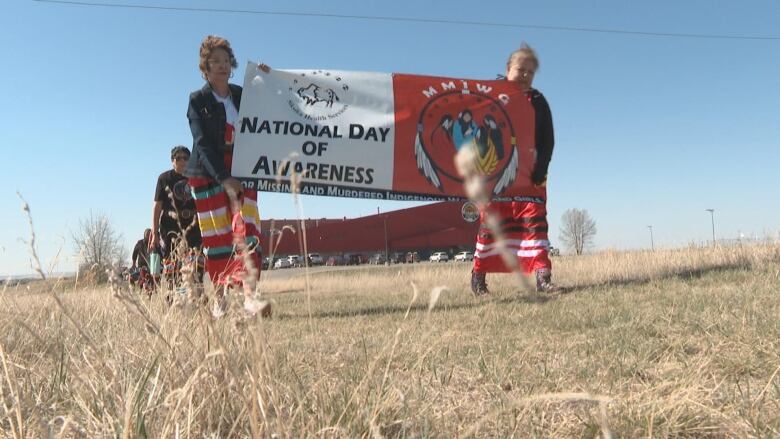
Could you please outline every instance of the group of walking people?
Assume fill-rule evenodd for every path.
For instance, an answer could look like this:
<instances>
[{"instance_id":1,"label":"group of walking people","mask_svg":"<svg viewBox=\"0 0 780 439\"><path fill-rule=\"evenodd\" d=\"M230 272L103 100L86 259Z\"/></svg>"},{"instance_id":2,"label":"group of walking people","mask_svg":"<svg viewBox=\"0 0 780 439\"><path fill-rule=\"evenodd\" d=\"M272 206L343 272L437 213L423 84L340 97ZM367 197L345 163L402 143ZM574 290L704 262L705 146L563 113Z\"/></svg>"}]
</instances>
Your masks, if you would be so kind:
<instances>
[{"instance_id":1,"label":"group of walking people","mask_svg":"<svg viewBox=\"0 0 780 439\"><path fill-rule=\"evenodd\" d=\"M169 257L176 246L186 246L189 252L205 255L205 270L214 285L237 285L248 280L256 281L259 277L261 254L257 191L245 188L231 174L232 157L243 88L229 82L238 63L229 42L221 37L209 35L201 43L199 54L199 68L205 83L202 88L190 94L187 115L193 139L192 153L185 146L175 146L171 152L172 169L159 175L153 206L152 228L145 242L148 251L159 248L163 258ZM557 290L551 279L551 262L548 255L549 245L546 215L546 179L554 144L552 120L549 106L543 95L531 86L540 63L535 52L525 44L511 54L506 65L506 80L518 83L535 110L536 160L531 179L544 195L537 201L492 202L482 211L470 286L476 296L489 295L486 279L486 273L510 271L498 253L495 233L486 226L485 216L490 212L499 215L506 243L526 273L536 272L537 291L552 292ZM262 64L258 67L266 72L270 69Z\"/></svg>"}]
</instances>

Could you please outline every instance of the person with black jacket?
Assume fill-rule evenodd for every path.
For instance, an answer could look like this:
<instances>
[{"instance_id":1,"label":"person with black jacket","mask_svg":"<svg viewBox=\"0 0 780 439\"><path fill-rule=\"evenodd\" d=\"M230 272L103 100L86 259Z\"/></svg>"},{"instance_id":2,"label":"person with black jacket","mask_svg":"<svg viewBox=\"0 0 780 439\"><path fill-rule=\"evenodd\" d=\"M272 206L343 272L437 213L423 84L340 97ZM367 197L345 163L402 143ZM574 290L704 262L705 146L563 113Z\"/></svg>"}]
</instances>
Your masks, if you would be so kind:
<instances>
[{"instance_id":1,"label":"person with black jacket","mask_svg":"<svg viewBox=\"0 0 780 439\"><path fill-rule=\"evenodd\" d=\"M145 268L149 269L149 262L150 258L149 254L153 246L150 246L152 231L151 229L144 229L143 239L137 241L134 247L131 258L131 270Z\"/></svg>"},{"instance_id":2,"label":"person with black jacket","mask_svg":"<svg viewBox=\"0 0 780 439\"><path fill-rule=\"evenodd\" d=\"M232 48L225 38L209 35L201 43L199 68L206 82L204 86L190 95L187 115L193 138L193 150L185 174L189 179L196 205L206 263L206 270L214 285L236 285L251 277L253 282L259 278L260 268L259 216L256 191L243 188L240 182L231 175L232 156L242 92L242 87L228 82L237 64Z\"/></svg>"},{"instance_id":3,"label":"person with black jacket","mask_svg":"<svg viewBox=\"0 0 780 439\"><path fill-rule=\"evenodd\" d=\"M551 276L552 264L549 257L549 246L546 204L546 184L548 169L554 146L554 135L550 107L542 93L532 87L533 78L540 65L535 51L524 42L519 49L511 53L507 63L506 79L518 83L523 89L535 112L535 138L536 160L531 177L532 183L539 189L543 191L542 202L523 201L501 202L491 202L486 208L500 216L502 231L506 241L506 246L517 256L519 265L526 273L536 272L536 291L551 293L560 290L552 283ZM492 232L487 225L485 219L487 212L481 212L471 282L471 289L476 296L489 295L485 275L490 272L505 272L509 270L500 255Z\"/></svg>"}]
</instances>

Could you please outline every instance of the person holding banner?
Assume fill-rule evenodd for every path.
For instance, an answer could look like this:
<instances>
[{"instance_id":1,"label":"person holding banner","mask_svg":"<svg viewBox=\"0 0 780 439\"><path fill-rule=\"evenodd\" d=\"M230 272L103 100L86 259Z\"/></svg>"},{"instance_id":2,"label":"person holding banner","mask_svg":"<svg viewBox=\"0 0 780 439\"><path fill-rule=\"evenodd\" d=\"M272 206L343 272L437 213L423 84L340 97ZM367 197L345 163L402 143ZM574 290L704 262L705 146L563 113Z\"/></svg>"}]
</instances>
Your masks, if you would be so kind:
<instances>
[{"instance_id":1,"label":"person holding banner","mask_svg":"<svg viewBox=\"0 0 780 439\"><path fill-rule=\"evenodd\" d=\"M225 38L209 35L202 42L199 53L199 68L206 83L202 88L190 94L187 116L193 137L193 150L186 171L195 201L206 264L206 270L213 284L223 286L235 286L243 282L253 285L259 277L261 254L259 225L260 221L255 190L244 189L239 181L231 176L232 153L242 93L242 87L228 82L237 66L237 62L229 42Z\"/></svg>"},{"instance_id":2,"label":"person holding banner","mask_svg":"<svg viewBox=\"0 0 780 439\"><path fill-rule=\"evenodd\" d=\"M519 265L527 273L536 272L536 291L551 293L558 291L558 287L552 283L551 276L552 265L548 253L549 247L545 189L541 202L492 202L485 208L501 218L501 227L509 249L516 253ZM554 138L551 112L548 104L542 93L532 87L534 76L540 65L535 51L524 42L520 48L510 54L506 68L506 79L518 83L525 91L525 95L532 105L535 113L535 136L536 160L531 177L533 184L543 190L546 185L547 173L553 150ZM476 248L471 280L471 289L476 296L483 296L489 294L486 281L486 274L490 272L509 272L508 268L495 248L494 236L485 221L488 212L484 211L480 213L480 227L477 237Z\"/></svg>"}]
</instances>

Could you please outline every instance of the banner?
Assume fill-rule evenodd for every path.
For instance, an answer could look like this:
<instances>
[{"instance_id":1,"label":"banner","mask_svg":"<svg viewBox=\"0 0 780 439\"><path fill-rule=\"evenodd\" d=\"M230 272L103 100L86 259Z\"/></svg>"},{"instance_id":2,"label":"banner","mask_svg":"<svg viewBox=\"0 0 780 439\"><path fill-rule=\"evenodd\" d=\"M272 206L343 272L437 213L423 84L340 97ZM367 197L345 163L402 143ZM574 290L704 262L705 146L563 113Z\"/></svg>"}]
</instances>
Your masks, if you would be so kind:
<instances>
[{"instance_id":1,"label":"banner","mask_svg":"<svg viewBox=\"0 0 780 439\"><path fill-rule=\"evenodd\" d=\"M534 111L527 97L517 84L504 80L473 80L401 74L318 70L272 70L266 74L250 61L246 71L233 157L232 174L247 187L263 191L290 192L292 174L300 175L302 194L342 197L424 201L465 199L462 181L455 168L454 157L460 148L476 148L478 165L495 200L535 200L545 192L531 184L530 177L535 158L534 137Z\"/></svg>"}]
</instances>

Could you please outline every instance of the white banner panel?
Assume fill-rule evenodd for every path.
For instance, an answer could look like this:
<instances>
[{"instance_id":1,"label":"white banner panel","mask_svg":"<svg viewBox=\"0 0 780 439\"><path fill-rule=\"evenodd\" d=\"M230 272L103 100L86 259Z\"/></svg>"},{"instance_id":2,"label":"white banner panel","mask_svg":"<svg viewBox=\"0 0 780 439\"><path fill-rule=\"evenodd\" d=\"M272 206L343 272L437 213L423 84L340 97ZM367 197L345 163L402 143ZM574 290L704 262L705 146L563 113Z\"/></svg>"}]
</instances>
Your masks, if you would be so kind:
<instances>
[{"instance_id":1,"label":"white banner panel","mask_svg":"<svg viewBox=\"0 0 780 439\"><path fill-rule=\"evenodd\" d=\"M392 189L393 179L393 159L395 139L392 74L314 70L272 70L268 73L261 72L254 63L249 63L246 71L232 169L233 175L250 179L256 179L260 190L280 190L265 185L274 185L277 178L288 183L293 170L303 176L303 182L318 184L386 190Z\"/></svg>"}]
</instances>

